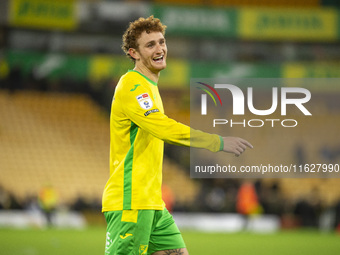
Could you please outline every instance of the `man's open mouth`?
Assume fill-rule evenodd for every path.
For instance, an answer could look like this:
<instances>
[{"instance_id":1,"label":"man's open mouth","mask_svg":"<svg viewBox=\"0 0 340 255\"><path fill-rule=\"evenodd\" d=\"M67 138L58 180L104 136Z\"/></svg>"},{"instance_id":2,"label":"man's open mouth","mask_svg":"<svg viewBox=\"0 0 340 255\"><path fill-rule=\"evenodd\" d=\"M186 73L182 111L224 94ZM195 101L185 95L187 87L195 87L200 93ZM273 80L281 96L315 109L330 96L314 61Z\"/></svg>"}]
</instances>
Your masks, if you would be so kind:
<instances>
[{"instance_id":1,"label":"man's open mouth","mask_svg":"<svg viewBox=\"0 0 340 255\"><path fill-rule=\"evenodd\" d=\"M154 58L153 57L153 61L157 63L161 63L163 61L164 57L163 55L159 56L158 56Z\"/></svg>"}]
</instances>

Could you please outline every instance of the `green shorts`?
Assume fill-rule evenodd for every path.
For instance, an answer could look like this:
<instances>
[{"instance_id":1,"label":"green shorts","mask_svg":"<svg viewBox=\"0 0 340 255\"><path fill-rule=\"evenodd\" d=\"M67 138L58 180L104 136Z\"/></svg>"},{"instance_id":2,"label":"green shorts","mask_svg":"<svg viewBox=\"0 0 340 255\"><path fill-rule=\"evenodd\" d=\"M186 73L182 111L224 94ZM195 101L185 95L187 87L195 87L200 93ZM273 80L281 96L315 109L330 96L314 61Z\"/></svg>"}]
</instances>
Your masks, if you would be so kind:
<instances>
[{"instance_id":1,"label":"green shorts","mask_svg":"<svg viewBox=\"0 0 340 255\"><path fill-rule=\"evenodd\" d=\"M163 210L134 210L112 211L104 213L107 224L107 229L105 254L114 255L144 255L151 254L158 251L173 249L186 248L181 234L171 215L166 208Z\"/></svg>"}]
</instances>

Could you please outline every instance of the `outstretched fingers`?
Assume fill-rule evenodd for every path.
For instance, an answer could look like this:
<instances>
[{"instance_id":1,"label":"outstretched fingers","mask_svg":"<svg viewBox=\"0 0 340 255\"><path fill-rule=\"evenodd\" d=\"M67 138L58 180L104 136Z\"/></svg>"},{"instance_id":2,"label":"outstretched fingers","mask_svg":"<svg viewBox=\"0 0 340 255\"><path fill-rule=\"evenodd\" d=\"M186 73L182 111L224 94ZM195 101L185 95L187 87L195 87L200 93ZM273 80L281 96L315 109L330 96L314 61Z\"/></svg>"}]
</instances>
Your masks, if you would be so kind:
<instances>
[{"instance_id":1,"label":"outstretched fingers","mask_svg":"<svg viewBox=\"0 0 340 255\"><path fill-rule=\"evenodd\" d=\"M253 148L253 145L249 142L248 141L241 138L239 138L242 145L246 146L245 147L244 149L246 149L246 147Z\"/></svg>"}]
</instances>

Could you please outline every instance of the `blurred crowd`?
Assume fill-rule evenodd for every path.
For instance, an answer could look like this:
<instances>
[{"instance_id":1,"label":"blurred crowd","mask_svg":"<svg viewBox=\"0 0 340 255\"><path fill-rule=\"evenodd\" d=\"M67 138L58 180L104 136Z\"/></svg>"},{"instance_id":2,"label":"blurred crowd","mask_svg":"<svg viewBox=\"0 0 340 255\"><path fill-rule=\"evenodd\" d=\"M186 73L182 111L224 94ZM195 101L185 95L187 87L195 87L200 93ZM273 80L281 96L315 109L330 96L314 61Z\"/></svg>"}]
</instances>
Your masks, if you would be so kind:
<instances>
[{"instance_id":1,"label":"blurred crowd","mask_svg":"<svg viewBox=\"0 0 340 255\"><path fill-rule=\"evenodd\" d=\"M29 194L24 198L19 199L13 193L1 186L0 187L0 210L39 210L42 212L46 213L48 219L50 219L50 214L59 209L64 209L77 211L81 212L88 211L92 211L101 212L101 201L95 200L90 200L86 198L81 195L69 204L66 204L58 198L58 191L51 185L43 186L38 194Z\"/></svg>"},{"instance_id":2,"label":"blurred crowd","mask_svg":"<svg viewBox=\"0 0 340 255\"><path fill-rule=\"evenodd\" d=\"M170 187L165 186L163 189L163 196L169 210L175 212L197 212L220 213L237 213L247 218L263 215L276 215L281 219L281 228L295 228L299 227L322 228L325 223L322 221L327 220L327 228L340 230L340 200L332 206L325 206L319 195L316 187L312 193L297 200L290 200L283 197L278 181L274 183L270 186L264 185L261 180L226 179L201 179L202 188L197 195L195 200L190 203L183 204L177 203L172 191ZM58 191L54 189L52 185L42 186L39 194L33 194L22 200L17 199L12 193L0 186L0 210L15 210L40 211L46 216L47 222L51 224L51 219L54 213L59 210L70 210L84 213L89 212L99 213L101 210L101 201L96 200L90 201L81 195L70 204L64 204L58 200Z\"/></svg>"}]
</instances>

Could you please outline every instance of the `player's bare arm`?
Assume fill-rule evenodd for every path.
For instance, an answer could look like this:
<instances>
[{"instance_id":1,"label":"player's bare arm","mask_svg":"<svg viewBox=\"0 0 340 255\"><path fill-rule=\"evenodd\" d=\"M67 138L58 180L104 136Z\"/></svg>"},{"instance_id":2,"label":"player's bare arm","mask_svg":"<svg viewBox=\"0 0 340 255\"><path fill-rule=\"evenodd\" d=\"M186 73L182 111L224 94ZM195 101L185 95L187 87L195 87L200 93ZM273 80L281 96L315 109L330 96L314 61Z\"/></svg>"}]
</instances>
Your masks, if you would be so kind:
<instances>
[{"instance_id":1,"label":"player's bare arm","mask_svg":"<svg viewBox=\"0 0 340 255\"><path fill-rule=\"evenodd\" d=\"M244 139L237 137L223 137L224 145L223 151L235 154L235 156L239 156L245 151L247 147L249 148L253 148L253 145Z\"/></svg>"}]
</instances>

